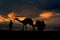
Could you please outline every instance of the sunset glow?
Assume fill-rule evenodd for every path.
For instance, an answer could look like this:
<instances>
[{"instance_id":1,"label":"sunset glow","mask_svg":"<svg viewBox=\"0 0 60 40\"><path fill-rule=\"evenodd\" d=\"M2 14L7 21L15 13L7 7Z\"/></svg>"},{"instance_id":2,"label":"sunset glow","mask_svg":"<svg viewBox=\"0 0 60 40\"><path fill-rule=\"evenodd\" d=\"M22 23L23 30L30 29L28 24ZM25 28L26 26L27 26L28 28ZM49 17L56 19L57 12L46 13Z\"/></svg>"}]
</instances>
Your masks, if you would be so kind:
<instances>
[{"instance_id":1,"label":"sunset glow","mask_svg":"<svg viewBox=\"0 0 60 40\"><path fill-rule=\"evenodd\" d=\"M0 0L0 30L5 32L5 30L10 32L13 31L60 31L60 0Z\"/></svg>"},{"instance_id":2,"label":"sunset glow","mask_svg":"<svg viewBox=\"0 0 60 40\"><path fill-rule=\"evenodd\" d=\"M5 20L4 19L2 15L0 15L0 20L1 22Z\"/></svg>"},{"instance_id":3,"label":"sunset glow","mask_svg":"<svg viewBox=\"0 0 60 40\"><path fill-rule=\"evenodd\" d=\"M8 16L10 20L13 20L15 18L15 14L13 13L9 13Z\"/></svg>"},{"instance_id":4,"label":"sunset glow","mask_svg":"<svg viewBox=\"0 0 60 40\"><path fill-rule=\"evenodd\" d=\"M18 19L22 21L27 17L19 17Z\"/></svg>"},{"instance_id":5,"label":"sunset glow","mask_svg":"<svg viewBox=\"0 0 60 40\"><path fill-rule=\"evenodd\" d=\"M45 18L51 18L49 17L53 16L52 12L42 12L40 15L40 17Z\"/></svg>"},{"instance_id":6,"label":"sunset glow","mask_svg":"<svg viewBox=\"0 0 60 40\"><path fill-rule=\"evenodd\" d=\"M4 18L1 14L0 16L0 20L1 22L5 21L9 22L7 21L13 20L13 22L15 18L17 18L21 21L22 21L27 17L21 17L14 14L16 13L13 12L11 13L9 13L7 18ZM40 17L45 18L51 18L49 17L53 16L52 12L42 12L40 15ZM35 20L35 19L34 18L34 20Z\"/></svg>"},{"instance_id":7,"label":"sunset glow","mask_svg":"<svg viewBox=\"0 0 60 40\"><path fill-rule=\"evenodd\" d=\"M9 13L7 18L4 18L1 14L0 17L0 22L5 22L5 21L9 22L11 20L15 20L13 19L17 18L22 21L27 17L16 17L15 13Z\"/></svg>"}]
</instances>

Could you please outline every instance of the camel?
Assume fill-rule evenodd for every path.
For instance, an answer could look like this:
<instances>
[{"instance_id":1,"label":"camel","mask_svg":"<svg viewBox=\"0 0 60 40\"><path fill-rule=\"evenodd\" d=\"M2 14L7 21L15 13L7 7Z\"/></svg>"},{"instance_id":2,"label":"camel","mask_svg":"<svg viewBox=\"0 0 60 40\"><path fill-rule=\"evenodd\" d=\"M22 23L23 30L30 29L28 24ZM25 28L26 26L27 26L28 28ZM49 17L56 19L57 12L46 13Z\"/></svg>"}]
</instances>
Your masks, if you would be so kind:
<instances>
[{"instance_id":1,"label":"camel","mask_svg":"<svg viewBox=\"0 0 60 40\"><path fill-rule=\"evenodd\" d=\"M26 25L29 24L33 26L33 31L34 29L33 20L30 18L26 18L22 21L21 21L17 18L14 19L22 23L23 23L23 28L25 26L26 29Z\"/></svg>"},{"instance_id":2,"label":"camel","mask_svg":"<svg viewBox=\"0 0 60 40\"><path fill-rule=\"evenodd\" d=\"M35 26L38 27L38 31L43 31L46 25L45 24L43 20L41 21L37 20Z\"/></svg>"}]
</instances>

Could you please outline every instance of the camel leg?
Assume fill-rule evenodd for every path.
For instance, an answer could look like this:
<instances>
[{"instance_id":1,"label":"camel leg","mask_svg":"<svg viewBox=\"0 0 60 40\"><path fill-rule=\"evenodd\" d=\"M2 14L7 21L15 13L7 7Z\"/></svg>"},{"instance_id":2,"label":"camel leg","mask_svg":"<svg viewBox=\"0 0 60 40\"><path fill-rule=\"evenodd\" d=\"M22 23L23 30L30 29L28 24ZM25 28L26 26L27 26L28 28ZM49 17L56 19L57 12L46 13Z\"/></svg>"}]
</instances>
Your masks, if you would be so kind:
<instances>
[{"instance_id":1,"label":"camel leg","mask_svg":"<svg viewBox=\"0 0 60 40\"><path fill-rule=\"evenodd\" d=\"M22 31L24 31L24 25L23 24L22 28L23 26Z\"/></svg>"},{"instance_id":2,"label":"camel leg","mask_svg":"<svg viewBox=\"0 0 60 40\"><path fill-rule=\"evenodd\" d=\"M26 26L23 26L23 30L21 31L23 31L27 30Z\"/></svg>"},{"instance_id":3,"label":"camel leg","mask_svg":"<svg viewBox=\"0 0 60 40\"><path fill-rule=\"evenodd\" d=\"M25 26L25 32L27 29L26 24Z\"/></svg>"},{"instance_id":4,"label":"camel leg","mask_svg":"<svg viewBox=\"0 0 60 40\"><path fill-rule=\"evenodd\" d=\"M24 32L26 30L24 25Z\"/></svg>"},{"instance_id":5,"label":"camel leg","mask_svg":"<svg viewBox=\"0 0 60 40\"><path fill-rule=\"evenodd\" d=\"M33 28L33 32L35 29L34 24L33 26L32 24Z\"/></svg>"},{"instance_id":6,"label":"camel leg","mask_svg":"<svg viewBox=\"0 0 60 40\"><path fill-rule=\"evenodd\" d=\"M35 27L33 27L33 31L35 31Z\"/></svg>"}]
</instances>

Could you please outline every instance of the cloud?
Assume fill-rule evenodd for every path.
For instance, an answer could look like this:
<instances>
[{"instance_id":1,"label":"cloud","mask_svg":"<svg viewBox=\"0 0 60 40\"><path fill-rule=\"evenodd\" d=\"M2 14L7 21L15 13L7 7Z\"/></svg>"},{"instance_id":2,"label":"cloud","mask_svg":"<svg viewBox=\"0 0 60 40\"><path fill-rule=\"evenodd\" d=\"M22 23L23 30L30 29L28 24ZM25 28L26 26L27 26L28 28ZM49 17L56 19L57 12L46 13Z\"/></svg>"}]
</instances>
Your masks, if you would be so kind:
<instances>
[{"instance_id":1,"label":"cloud","mask_svg":"<svg viewBox=\"0 0 60 40\"><path fill-rule=\"evenodd\" d=\"M40 11L53 11L51 10L58 12L59 12L60 8L59 10L60 6L60 0L0 0L0 11L1 13L0 14L6 15L10 12L14 10L16 10L17 13L21 15L26 16L30 16L34 17L38 16ZM23 13L21 12L25 12L23 11L27 10L27 12ZM35 11L34 12L34 10L35 10ZM32 13L33 12L35 13ZM23 15L23 14L24 14L25 15Z\"/></svg>"}]
</instances>

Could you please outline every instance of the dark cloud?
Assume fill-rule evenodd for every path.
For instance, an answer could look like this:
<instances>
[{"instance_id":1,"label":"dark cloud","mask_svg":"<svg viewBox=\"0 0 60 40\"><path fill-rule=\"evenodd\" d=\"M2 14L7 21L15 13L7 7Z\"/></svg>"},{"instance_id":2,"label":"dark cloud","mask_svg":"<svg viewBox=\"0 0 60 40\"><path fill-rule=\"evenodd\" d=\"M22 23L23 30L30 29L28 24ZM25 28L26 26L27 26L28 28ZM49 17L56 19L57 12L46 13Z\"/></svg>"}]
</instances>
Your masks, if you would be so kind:
<instances>
[{"instance_id":1,"label":"dark cloud","mask_svg":"<svg viewBox=\"0 0 60 40\"><path fill-rule=\"evenodd\" d=\"M17 12L21 12L21 10L23 10L24 8L28 8L29 9L29 8L32 10L33 10L34 7L39 9L38 10L40 11L40 10L56 10L58 12L58 8L60 10L59 8L60 8L60 0L0 0L0 12L2 12L3 14L6 15L6 13L7 13L13 10L16 10ZM35 13L34 15L39 13ZM23 7L23 8L22 7ZM22 9L21 8L22 8Z\"/></svg>"}]
</instances>

